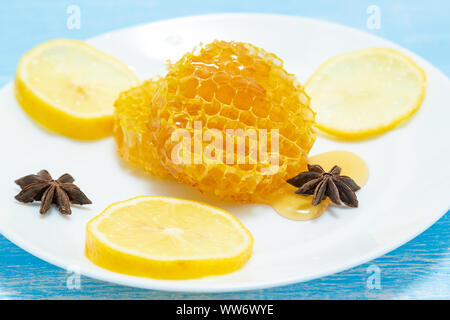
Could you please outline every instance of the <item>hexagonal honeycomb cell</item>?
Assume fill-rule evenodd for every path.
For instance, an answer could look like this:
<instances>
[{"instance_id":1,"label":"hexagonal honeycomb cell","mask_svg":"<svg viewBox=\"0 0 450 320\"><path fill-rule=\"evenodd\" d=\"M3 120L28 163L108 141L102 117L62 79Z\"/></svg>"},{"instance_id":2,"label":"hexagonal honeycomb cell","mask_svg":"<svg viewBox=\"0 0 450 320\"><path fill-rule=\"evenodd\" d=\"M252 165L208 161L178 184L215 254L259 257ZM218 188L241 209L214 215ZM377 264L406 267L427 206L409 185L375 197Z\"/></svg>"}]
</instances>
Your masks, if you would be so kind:
<instances>
[{"instance_id":1,"label":"hexagonal honeycomb cell","mask_svg":"<svg viewBox=\"0 0 450 320\"><path fill-rule=\"evenodd\" d=\"M169 71L154 94L150 118L150 137L161 163L177 181L190 184L204 193L240 202L253 202L262 196L278 189L287 179L306 169L307 156L316 138L313 128L315 115L309 106L309 98L293 75L284 70L282 60L276 56L250 44L237 42L216 41L186 54L177 62L169 66ZM237 129L242 129L243 135L236 135ZM278 158L278 166L275 161L267 161Z\"/></svg>"},{"instance_id":2,"label":"hexagonal honeycomb cell","mask_svg":"<svg viewBox=\"0 0 450 320\"><path fill-rule=\"evenodd\" d=\"M139 86L121 93L115 102L113 135L116 141L119 155L126 161L141 169L155 176L162 177L166 177L170 176L167 170L162 166L157 153L157 149L153 145L150 138L150 133L148 125L153 95L158 88L162 80L161 78L154 78L144 82Z\"/></svg>"}]
</instances>

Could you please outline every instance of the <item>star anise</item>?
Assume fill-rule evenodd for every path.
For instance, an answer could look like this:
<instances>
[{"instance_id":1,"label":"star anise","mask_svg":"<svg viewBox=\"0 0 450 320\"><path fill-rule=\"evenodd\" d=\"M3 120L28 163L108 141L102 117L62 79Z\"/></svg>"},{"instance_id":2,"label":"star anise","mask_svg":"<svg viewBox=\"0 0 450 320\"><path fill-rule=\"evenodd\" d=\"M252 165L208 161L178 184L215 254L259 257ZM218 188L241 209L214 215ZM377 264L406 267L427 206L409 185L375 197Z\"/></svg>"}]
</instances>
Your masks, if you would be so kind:
<instances>
[{"instance_id":1,"label":"star anise","mask_svg":"<svg viewBox=\"0 0 450 320\"><path fill-rule=\"evenodd\" d=\"M299 188L295 193L302 195L313 195L312 204L315 206L319 204L327 197L334 203L338 205L344 204L350 207L358 207L358 201L355 192L361 188L349 176L340 176L341 168L336 165L328 172L325 172L323 168L319 165L308 165L308 171L303 172L286 181L292 185Z\"/></svg>"},{"instance_id":2,"label":"star anise","mask_svg":"<svg viewBox=\"0 0 450 320\"><path fill-rule=\"evenodd\" d=\"M92 203L80 189L74 183L73 185L74 179L70 174L64 174L56 180L52 178L48 171L42 170L36 174L33 174L25 176L16 180L15 183L19 185L22 190L15 197L15 199L21 202L28 203L35 201L41 201L40 213L43 214L47 212L53 203L57 206L59 210L62 214L69 215L72 213L70 206L71 203L82 205Z\"/></svg>"}]
</instances>

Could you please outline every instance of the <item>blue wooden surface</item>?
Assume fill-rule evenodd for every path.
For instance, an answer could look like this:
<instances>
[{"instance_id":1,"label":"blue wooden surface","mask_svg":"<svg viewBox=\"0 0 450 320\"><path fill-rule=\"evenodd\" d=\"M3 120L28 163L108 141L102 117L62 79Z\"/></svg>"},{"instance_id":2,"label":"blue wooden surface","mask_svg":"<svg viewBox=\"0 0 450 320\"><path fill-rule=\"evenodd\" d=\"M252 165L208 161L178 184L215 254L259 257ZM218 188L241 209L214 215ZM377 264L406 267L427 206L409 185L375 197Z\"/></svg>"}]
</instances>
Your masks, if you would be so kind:
<instances>
[{"instance_id":1,"label":"blue wooden surface","mask_svg":"<svg viewBox=\"0 0 450 320\"><path fill-rule=\"evenodd\" d=\"M306 1L266 1L262 0L248 1L242 0L186 1L136 0L120 1L62 0L44 1L17 0L2 2L0 9L0 87L13 78L16 64L21 55L36 44L49 39L60 37L84 39L108 31L141 23L188 15L224 12L260 12L298 15L327 20L370 32L393 41L413 51L428 60L446 74L450 76L450 2L445 0L413 1L409 0L393 1L326 1L322 0ZM394 251L371 262L341 273L312 281L276 288L239 293L205 294L171 293L130 288L81 277L79 284L73 274L44 262L22 250L0 235L0 298L57 299L64 298L77 299L81 298L96 299L110 298L117 299L174 299L178 298L193 299L197 298L240 299L384 299L409 298L441 299L450 298L450 220L448 211L438 222L418 237ZM81 29L68 29L66 25L68 16L67 9L71 5L78 5L81 11ZM381 15L381 29L367 29L366 22L368 18L367 9L370 5L378 5ZM380 271L380 287L367 285L373 279L372 266L377 266Z\"/></svg>"}]
</instances>

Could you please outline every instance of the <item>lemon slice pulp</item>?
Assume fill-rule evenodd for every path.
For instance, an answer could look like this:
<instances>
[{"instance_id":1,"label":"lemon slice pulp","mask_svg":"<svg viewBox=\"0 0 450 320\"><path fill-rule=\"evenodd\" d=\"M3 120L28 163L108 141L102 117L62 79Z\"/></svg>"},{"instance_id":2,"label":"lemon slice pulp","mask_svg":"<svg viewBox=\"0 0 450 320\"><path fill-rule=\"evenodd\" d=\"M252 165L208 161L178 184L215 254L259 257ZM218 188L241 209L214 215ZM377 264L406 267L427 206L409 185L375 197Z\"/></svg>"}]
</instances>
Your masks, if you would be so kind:
<instances>
[{"instance_id":1,"label":"lemon slice pulp","mask_svg":"<svg viewBox=\"0 0 450 320\"><path fill-rule=\"evenodd\" d=\"M386 48L370 48L344 54L333 58L325 62L311 77L306 84L306 92L311 96L311 107L316 113L317 128L326 133L343 139L360 139L370 137L387 131L414 114L421 104L425 93L426 85L426 77L424 71L408 57L394 50Z\"/></svg>"},{"instance_id":2,"label":"lemon slice pulp","mask_svg":"<svg viewBox=\"0 0 450 320\"><path fill-rule=\"evenodd\" d=\"M250 233L239 221L226 211L198 202L175 198L156 196L143 196L113 204L98 216L89 222L87 226L86 245L86 255L94 263L109 270L121 273L160 279L186 279L226 273L234 271L243 266L250 256L253 244L253 239Z\"/></svg>"},{"instance_id":3,"label":"lemon slice pulp","mask_svg":"<svg viewBox=\"0 0 450 320\"><path fill-rule=\"evenodd\" d=\"M80 41L59 39L43 43L31 50L23 56L18 65L16 76L16 97L23 109L36 121L49 130L73 138L87 140L101 138L112 134L112 126L113 104L119 93L139 83L135 75L123 64L114 58Z\"/></svg>"}]
</instances>

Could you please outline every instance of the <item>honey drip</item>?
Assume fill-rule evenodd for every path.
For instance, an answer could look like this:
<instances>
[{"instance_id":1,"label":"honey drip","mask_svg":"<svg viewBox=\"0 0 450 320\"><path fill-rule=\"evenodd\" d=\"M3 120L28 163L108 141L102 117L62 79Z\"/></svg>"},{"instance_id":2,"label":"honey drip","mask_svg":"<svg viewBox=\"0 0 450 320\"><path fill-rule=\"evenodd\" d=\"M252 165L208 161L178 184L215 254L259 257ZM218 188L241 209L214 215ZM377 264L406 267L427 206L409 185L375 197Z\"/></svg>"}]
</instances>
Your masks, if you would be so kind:
<instances>
[{"instance_id":1,"label":"honey drip","mask_svg":"<svg viewBox=\"0 0 450 320\"><path fill-rule=\"evenodd\" d=\"M286 218L294 220L309 220L318 218L326 211L330 203L327 199L317 206L312 206L312 196L302 196L295 194L296 188L286 183L283 187L265 199L264 203L269 205L280 215ZM354 153L346 151L330 151L313 156L308 159L308 163L321 165L327 173L335 164L342 168L341 175L345 175L350 177L361 187L367 182L369 171L368 167L364 160Z\"/></svg>"}]
</instances>

